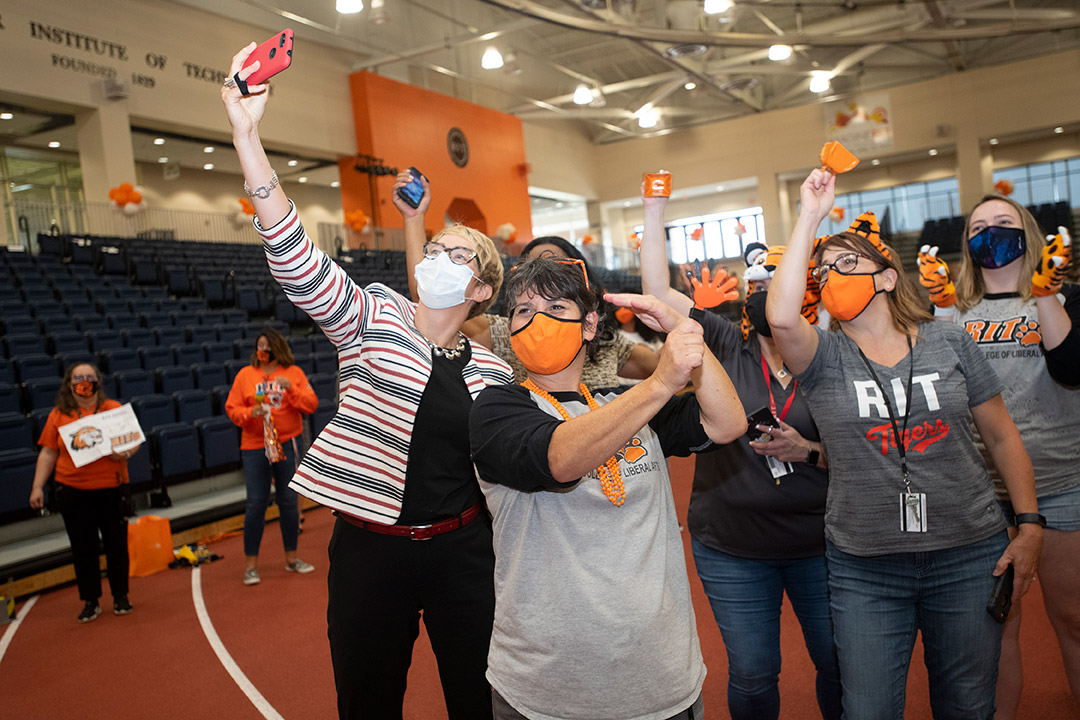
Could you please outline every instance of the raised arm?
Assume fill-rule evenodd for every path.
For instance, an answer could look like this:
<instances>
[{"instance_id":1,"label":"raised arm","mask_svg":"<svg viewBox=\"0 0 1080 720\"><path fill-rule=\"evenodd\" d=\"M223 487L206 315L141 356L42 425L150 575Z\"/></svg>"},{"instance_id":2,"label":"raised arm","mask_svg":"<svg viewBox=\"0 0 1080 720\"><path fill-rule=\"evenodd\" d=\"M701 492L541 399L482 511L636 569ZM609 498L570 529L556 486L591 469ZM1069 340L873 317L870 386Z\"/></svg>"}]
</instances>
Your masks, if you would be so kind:
<instances>
[{"instance_id":1,"label":"raised arm","mask_svg":"<svg viewBox=\"0 0 1080 720\"><path fill-rule=\"evenodd\" d=\"M799 373L808 367L817 349L818 338L815 330L801 313L806 289L806 279L814 238L821 220L828 214L834 201L835 177L832 173L816 168L802 184L800 213L786 250L774 274L769 290L767 304L767 317L774 338L787 366L792 372Z\"/></svg>"},{"instance_id":2,"label":"raised arm","mask_svg":"<svg viewBox=\"0 0 1080 720\"><path fill-rule=\"evenodd\" d=\"M668 197L644 197L644 183L642 188L644 215L644 227L640 253L643 294L654 296L684 315L688 315L693 306L693 301L685 295L671 287L664 229L664 214L668 201Z\"/></svg>"},{"instance_id":3,"label":"raised arm","mask_svg":"<svg viewBox=\"0 0 1080 720\"><path fill-rule=\"evenodd\" d=\"M413 271L423 258L423 247L426 241L424 219L431 200L429 182L422 175L419 180L423 187L424 193L417 207L413 208L399 196L398 191L413 180L411 170L407 169L398 174L392 192L392 202L403 218L406 260L406 268L410 297L414 302L418 302L417 285Z\"/></svg>"}]
</instances>

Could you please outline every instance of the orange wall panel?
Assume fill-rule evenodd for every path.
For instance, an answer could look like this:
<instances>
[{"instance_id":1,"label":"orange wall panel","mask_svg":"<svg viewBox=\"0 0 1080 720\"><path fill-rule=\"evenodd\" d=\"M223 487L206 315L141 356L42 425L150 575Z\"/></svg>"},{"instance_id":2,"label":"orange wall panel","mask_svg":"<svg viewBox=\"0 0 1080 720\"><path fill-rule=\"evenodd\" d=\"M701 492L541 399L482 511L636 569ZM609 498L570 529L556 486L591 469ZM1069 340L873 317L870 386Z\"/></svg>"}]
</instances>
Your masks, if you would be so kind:
<instances>
[{"instance_id":1,"label":"orange wall panel","mask_svg":"<svg viewBox=\"0 0 1080 720\"><path fill-rule=\"evenodd\" d=\"M425 222L427 231L436 232L444 226L448 209L456 199L472 199L485 217L489 233L507 221L516 227L519 240L528 238L532 226L526 174L522 171L526 162L521 120L516 117L366 72L351 74L350 79L358 152L381 158L386 166L404 169L414 165L430 179L433 197ZM372 217L377 226L402 227L402 219L391 200L393 176L375 176L375 206L371 201L368 175L355 171L352 158L340 161L342 206L346 212L359 208ZM456 126L465 134L470 155L464 169L453 163L447 144L448 132Z\"/></svg>"}]
</instances>

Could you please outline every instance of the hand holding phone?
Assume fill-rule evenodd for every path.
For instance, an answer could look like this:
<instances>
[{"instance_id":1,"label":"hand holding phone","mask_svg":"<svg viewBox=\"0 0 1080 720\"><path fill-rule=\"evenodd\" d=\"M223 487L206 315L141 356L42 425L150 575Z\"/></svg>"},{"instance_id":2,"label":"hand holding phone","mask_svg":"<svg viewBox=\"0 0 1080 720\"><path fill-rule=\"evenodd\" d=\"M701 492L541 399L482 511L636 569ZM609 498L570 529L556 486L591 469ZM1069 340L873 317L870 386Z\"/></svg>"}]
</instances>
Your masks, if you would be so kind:
<instances>
[{"instance_id":1,"label":"hand holding phone","mask_svg":"<svg viewBox=\"0 0 1080 720\"><path fill-rule=\"evenodd\" d=\"M1011 563L1002 574L996 578L990 597L987 603L987 611L996 622L1004 624L1011 609L1014 579L1014 569Z\"/></svg>"},{"instance_id":2,"label":"hand holding phone","mask_svg":"<svg viewBox=\"0 0 1080 720\"><path fill-rule=\"evenodd\" d=\"M410 167L409 171L412 177L411 181L397 190L398 196L409 206L415 209L418 207L425 194L424 186L421 179L428 180L416 167Z\"/></svg>"},{"instance_id":3,"label":"hand holding phone","mask_svg":"<svg viewBox=\"0 0 1080 720\"><path fill-rule=\"evenodd\" d=\"M248 95L248 86L261 84L290 66L293 52L293 30L285 29L257 46L245 60L239 72L235 73L231 81L238 87L243 95ZM241 72L258 62L260 66L246 78L241 80Z\"/></svg>"},{"instance_id":4,"label":"hand holding phone","mask_svg":"<svg viewBox=\"0 0 1080 720\"><path fill-rule=\"evenodd\" d=\"M780 427L769 408L764 407L747 416L747 435L752 442L768 442L772 440L772 436L757 429L758 425L766 426L772 428Z\"/></svg>"}]
</instances>

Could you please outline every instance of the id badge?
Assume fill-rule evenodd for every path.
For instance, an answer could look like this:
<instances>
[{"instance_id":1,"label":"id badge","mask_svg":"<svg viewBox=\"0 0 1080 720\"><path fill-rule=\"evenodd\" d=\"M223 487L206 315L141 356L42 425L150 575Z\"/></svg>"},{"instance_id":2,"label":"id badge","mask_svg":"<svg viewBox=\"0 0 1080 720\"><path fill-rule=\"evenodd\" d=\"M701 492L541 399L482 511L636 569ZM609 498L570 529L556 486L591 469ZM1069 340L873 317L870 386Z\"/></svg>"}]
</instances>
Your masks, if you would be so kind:
<instances>
[{"instance_id":1,"label":"id badge","mask_svg":"<svg viewBox=\"0 0 1080 720\"><path fill-rule=\"evenodd\" d=\"M906 493L900 493L900 527L902 532L927 532L926 501L925 493Z\"/></svg>"},{"instance_id":2,"label":"id badge","mask_svg":"<svg viewBox=\"0 0 1080 720\"><path fill-rule=\"evenodd\" d=\"M793 472L792 464L780 461L775 457L766 455L765 458L770 471L777 484L780 485L780 478Z\"/></svg>"}]
</instances>

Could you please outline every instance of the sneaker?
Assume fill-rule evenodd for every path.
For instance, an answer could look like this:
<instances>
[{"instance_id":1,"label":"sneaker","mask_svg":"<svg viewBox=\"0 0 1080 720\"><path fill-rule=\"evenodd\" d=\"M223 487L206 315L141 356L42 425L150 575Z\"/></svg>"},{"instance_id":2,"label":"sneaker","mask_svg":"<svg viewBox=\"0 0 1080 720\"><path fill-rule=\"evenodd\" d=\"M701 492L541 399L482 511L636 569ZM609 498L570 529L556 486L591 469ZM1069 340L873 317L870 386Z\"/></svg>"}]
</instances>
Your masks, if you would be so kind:
<instances>
[{"instance_id":1,"label":"sneaker","mask_svg":"<svg viewBox=\"0 0 1080 720\"><path fill-rule=\"evenodd\" d=\"M83 609L76 619L80 623L87 623L92 621L100 615L101 609L97 602L98 601L87 601Z\"/></svg>"},{"instance_id":2,"label":"sneaker","mask_svg":"<svg viewBox=\"0 0 1080 720\"><path fill-rule=\"evenodd\" d=\"M306 574L314 571L314 566L301 560L298 559L286 564L286 570L289 572L294 572L300 574Z\"/></svg>"},{"instance_id":3,"label":"sneaker","mask_svg":"<svg viewBox=\"0 0 1080 720\"><path fill-rule=\"evenodd\" d=\"M114 599L114 614L119 615L125 615L133 612L133 608L125 594Z\"/></svg>"},{"instance_id":4,"label":"sneaker","mask_svg":"<svg viewBox=\"0 0 1080 720\"><path fill-rule=\"evenodd\" d=\"M245 570L243 577L243 585L252 585L259 584L261 580L257 569L254 568Z\"/></svg>"}]
</instances>

